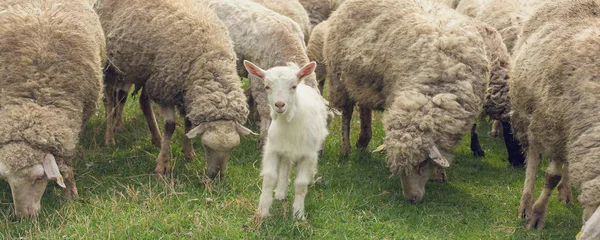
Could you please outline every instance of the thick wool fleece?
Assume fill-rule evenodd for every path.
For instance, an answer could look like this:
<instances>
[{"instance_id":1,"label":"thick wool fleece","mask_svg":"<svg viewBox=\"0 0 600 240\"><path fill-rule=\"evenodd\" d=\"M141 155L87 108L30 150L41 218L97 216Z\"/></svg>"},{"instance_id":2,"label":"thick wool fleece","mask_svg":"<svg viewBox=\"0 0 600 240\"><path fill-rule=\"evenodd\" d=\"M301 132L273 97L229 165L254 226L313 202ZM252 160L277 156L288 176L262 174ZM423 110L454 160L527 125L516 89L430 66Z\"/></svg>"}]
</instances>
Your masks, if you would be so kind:
<instances>
[{"instance_id":1,"label":"thick wool fleece","mask_svg":"<svg viewBox=\"0 0 600 240\"><path fill-rule=\"evenodd\" d=\"M326 77L326 69L324 56L323 56L325 36L328 30L328 21L324 21L315 26L312 32L308 43L307 50L307 54L309 59L316 62L317 66L315 70L316 78L317 82L321 82L325 81Z\"/></svg>"},{"instance_id":2,"label":"thick wool fleece","mask_svg":"<svg viewBox=\"0 0 600 240\"><path fill-rule=\"evenodd\" d=\"M242 61L247 60L256 64L262 68L267 69L278 66L284 66L291 62L301 66L306 65L309 61L304 44L301 31L297 23L291 19L275 12L257 3L245 0L212 0L209 5L228 28L230 37L235 43L235 50L238 60L238 72L240 76L247 76L250 81L250 87L260 115L268 118L270 114L267 98L267 94L262 80L248 74L243 66ZM304 79L306 85L317 89L316 74L312 74Z\"/></svg>"},{"instance_id":3,"label":"thick wool fleece","mask_svg":"<svg viewBox=\"0 0 600 240\"><path fill-rule=\"evenodd\" d=\"M307 43L309 39L312 27L310 22L308 13L304 8L302 4L297 0L251 0L264 6L269 9L278 13L285 16L289 17L299 25L302 31L303 35L304 43Z\"/></svg>"},{"instance_id":4,"label":"thick wool fleece","mask_svg":"<svg viewBox=\"0 0 600 240\"><path fill-rule=\"evenodd\" d=\"M546 157L560 161L568 161L569 176L574 186L580 186L579 202L585 206L597 206L600 202L600 81L598 76L600 65L596 59L600 52L600 1L596 0L562 0L542 6L524 25L514 52L513 76L510 82L511 91L510 95L513 108L512 124L522 143L536 144Z\"/></svg>"},{"instance_id":5,"label":"thick wool fleece","mask_svg":"<svg viewBox=\"0 0 600 240\"><path fill-rule=\"evenodd\" d=\"M95 111L102 88L102 68L105 58L105 50L104 35L97 17L87 0L75 1L45 0L14 1L0 2L0 100L0 162L15 170L37 164L47 152L60 159L69 159L66 164L70 165L70 159L75 153L75 148L82 127Z\"/></svg>"},{"instance_id":6,"label":"thick wool fleece","mask_svg":"<svg viewBox=\"0 0 600 240\"><path fill-rule=\"evenodd\" d=\"M327 20L331 13L336 10L343 1L344 0L299 0L302 5L308 13L310 22L313 28L313 32L315 26L324 21Z\"/></svg>"},{"instance_id":7,"label":"thick wool fleece","mask_svg":"<svg viewBox=\"0 0 600 240\"><path fill-rule=\"evenodd\" d=\"M232 43L225 27L215 14L203 4L187 0L135 0L131 1L111 0L101 0L95 5L107 38L108 56L112 64L124 73L124 81L142 86L146 89L151 100L159 104L168 105L173 104L185 110L187 116L194 125L217 120L234 120L241 124L245 123L248 112L246 101L235 67L235 56Z\"/></svg>"},{"instance_id":8,"label":"thick wool fleece","mask_svg":"<svg viewBox=\"0 0 600 240\"><path fill-rule=\"evenodd\" d=\"M454 147L475 121L475 117L481 112L489 73L489 63L486 56L484 43L477 29L472 26L469 20L448 7L432 3L407 0L384 0L380 1L358 0L347 0L336 10L328 20L330 28L325 41L325 54L330 84L330 104L339 107L350 98L364 106L374 109L385 109L383 121L386 133L385 142L388 155L388 165L393 173L401 169L406 170L424 160L430 147L435 144L442 151L447 151Z\"/></svg>"}]
</instances>

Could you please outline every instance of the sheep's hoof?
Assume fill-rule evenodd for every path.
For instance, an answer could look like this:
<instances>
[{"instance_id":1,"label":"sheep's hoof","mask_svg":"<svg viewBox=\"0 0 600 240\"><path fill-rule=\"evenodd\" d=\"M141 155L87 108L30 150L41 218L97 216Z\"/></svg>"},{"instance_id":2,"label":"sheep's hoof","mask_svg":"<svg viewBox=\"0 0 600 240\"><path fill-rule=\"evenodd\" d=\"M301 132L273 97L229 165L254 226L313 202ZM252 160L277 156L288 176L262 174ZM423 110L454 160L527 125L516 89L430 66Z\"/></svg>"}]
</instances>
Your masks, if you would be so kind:
<instances>
[{"instance_id":1,"label":"sheep's hoof","mask_svg":"<svg viewBox=\"0 0 600 240\"><path fill-rule=\"evenodd\" d=\"M528 216L526 223L526 228L528 229L532 229L534 228L540 230L544 227L545 223L545 213L546 215L545 207L542 207L534 206L534 210L531 216Z\"/></svg>"},{"instance_id":2,"label":"sheep's hoof","mask_svg":"<svg viewBox=\"0 0 600 240\"><path fill-rule=\"evenodd\" d=\"M66 199L73 200L77 200L78 198L78 192L76 187L67 187L62 190L63 195Z\"/></svg>"},{"instance_id":3,"label":"sheep's hoof","mask_svg":"<svg viewBox=\"0 0 600 240\"><path fill-rule=\"evenodd\" d=\"M531 193L524 193L522 196L519 209L518 219L527 218L532 215L533 199L533 197Z\"/></svg>"},{"instance_id":4,"label":"sheep's hoof","mask_svg":"<svg viewBox=\"0 0 600 240\"><path fill-rule=\"evenodd\" d=\"M112 146L116 145L116 143L114 139L115 138L109 138L105 139L105 146Z\"/></svg>"},{"instance_id":5,"label":"sheep's hoof","mask_svg":"<svg viewBox=\"0 0 600 240\"><path fill-rule=\"evenodd\" d=\"M152 141L152 145L153 145L158 148L162 147L161 146L162 139L158 138L153 138Z\"/></svg>"},{"instance_id":6,"label":"sheep's hoof","mask_svg":"<svg viewBox=\"0 0 600 240\"><path fill-rule=\"evenodd\" d=\"M565 205L569 204L573 202L572 190L570 186L563 186L561 183L558 187L559 196L558 197L559 201L564 205Z\"/></svg>"},{"instance_id":7,"label":"sheep's hoof","mask_svg":"<svg viewBox=\"0 0 600 240\"><path fill-rule=\"evenodd\" d=\"M164 166L157 165L154 171L155 174L162 175L167 175L171 172L169 172L169 168L168 165L164 165Z\"/></svg>"},{"instance_id":8,"label":"sheep's hoof","mask_svg":"<svg viewBox=\"0 0 600 240\"><path fill-rule=\"evenodd\" d=\"M187 151L184 150L185 159L190 162L196 159L197 157L197 156L193 150Z\"/></svg>"},{"instance_id":9,"label":"sheep's hoof","mask_svg":"<svg viewBox=\"0 0 600 240\"><path fill-rule=\"evenodd\" d=\"M485 157L485 152L481 149L476 149L474 150L473 151L473 155L476 157Z\"/></svg>"},{"instance_id":10,"label":"sheep's hoof","mask_svg":"<svg viewBox=\"0 0 600 240\"><path fill-rule=\"evenodd\" d=\"M494 130L489 132L488 131L488 135L491 137L497 137L499 136L499 132Z\"/></svg>"},{"instance_id":11,"label":"sheep's hoof","mask_svg":"<svg viewBox=\"0 0 600 240\"><path fill-rule=\"evenodd\" d=\"M432 171L432 180L436 182L443 183L447 182L447 176L445 172L445 169L440 167L435 167Z\"/></svg>"}]
</instances>

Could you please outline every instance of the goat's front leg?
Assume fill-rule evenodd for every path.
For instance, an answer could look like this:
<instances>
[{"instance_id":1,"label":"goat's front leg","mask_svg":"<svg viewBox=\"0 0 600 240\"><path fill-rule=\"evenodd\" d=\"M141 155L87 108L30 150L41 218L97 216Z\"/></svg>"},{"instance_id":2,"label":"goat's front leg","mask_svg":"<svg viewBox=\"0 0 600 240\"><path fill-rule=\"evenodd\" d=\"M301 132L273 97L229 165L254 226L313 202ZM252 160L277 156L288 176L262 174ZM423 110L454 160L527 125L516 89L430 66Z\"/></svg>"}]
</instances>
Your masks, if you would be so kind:
<instances>
[{"instance_id":1,"label":"goat's front leg","mask_svg":"<svg viewBox=\"0 0 600 240\"><path fill-rule=\"evenodd\" d=\"M354 102L350 102L345 105L342 110L342 129L341 134L342 132L341 154L344 156L348 156L351 150L350 141L350 130L353 111L355 103Z\"/></svg>"},{"instance_id":2,"label":"goat's front leg","mask_svg":"<svg viewBox=\"0 0 600 240\"><path fill-rule=\"evenodd\" d=\"M295 218L304 220L306 219L305 212L305 207L304 203L306 194L308 190L308 185L312 182L317 166L317 160L318 156L315 154L306 157L298 162L296 173L296 177L294 183L294 195L293 211Z\"/></svg>"},{"instance_id":3,"label":"goat's front leg","mask_svg":"<svg viewBox=\"0 0 600 240\"><path fill-rule=\"evenodd\" d=\"M562 161L551 159L546 172L546 179L543 191L542 192L539 197L536 201L533 206L533 212L531 216L528 216L526 227L529 229L533 228L542 229L545 223L545 216L547 212L548 202L550 196L554 188L557 186L561 179L562 169Z\"/></svg>"},{"instance_id":4,"label":"goat's front leg","mask_svg":"<svg viewBox=\"0 0 600 240\"><path fill-rule=\"evenodd\" d=\"M275 193L275 198L278 200L284 200L286 196L287 193L289 177L291 161L290 159L281 157L282 158L279 163L278 174L277 187Z\"/></svg>"},{"instance_id":5,"label":"goat's front leg","mask_svg":"<svg viewBox=\"0 0 600 240\"><path fill-rule=\"evenodd\" d=\"M157 164L154 172L158 174L167 174L169 171L169 156L171 139L176 127L174 110L174 106L161 106L161 111L165 119L165 128L164 137L162 141L159 155L156 161Z\"/></svg>"},{"instance_id":6,"label":"goat's front leg","mask_svg":"<svg viewBox=\"0 0 600 240\"><path fill-rule=\"evenodd\" d=\"M269 210L272 204L273 196L273 190L277 184L278 168L280 162L278 157L275 153L271 152L265 152L262 161L262 168L261 175L263 179L262 190L259 201L259 205L256 214L261 218L269 216Z\"/></svg>"},{"instance_id":7,"label":"goat's front leg","mask_svg":"<svg viewBox=\"0 0 600 240\"><path fill-rule=\"evenodd\" d=\"M360 121L360 127L361 125L358 141L357 139L356 146L358 148L363 149L367 147L372 137L372 110L365 106L361 106L359 103Z\"/></svg>"},{"instance_id":8,"label":"goat's front leg","mask_svg":"<svg viewBox=\"0 0 600 240\"><path fill-rule=\"evenodd\" d=\"M533 194L536 176L537 171L539 167L541 159L540 154L534 146L534 143L529 143L528 150L526 157L526 173L524 187L520 204L518 218L526 218L532 214L533 198Z\"/></svg>"}]
</instances>

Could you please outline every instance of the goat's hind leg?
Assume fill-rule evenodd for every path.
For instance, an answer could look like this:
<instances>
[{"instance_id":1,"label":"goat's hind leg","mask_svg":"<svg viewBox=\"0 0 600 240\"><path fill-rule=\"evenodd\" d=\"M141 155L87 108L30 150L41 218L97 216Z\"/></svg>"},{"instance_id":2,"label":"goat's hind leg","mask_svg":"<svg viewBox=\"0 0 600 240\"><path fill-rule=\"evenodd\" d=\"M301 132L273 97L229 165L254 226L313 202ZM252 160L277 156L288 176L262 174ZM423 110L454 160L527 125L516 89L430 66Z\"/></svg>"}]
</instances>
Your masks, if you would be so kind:
<instances>
[{"instance_id":1,"label":"goat's hind leg","mask_svg":"<svg viewBox=\"0 0 600 240\"><path fill-rule=\"evenodd\" d=\"M293 212L296 219L306 220L305 211L305 199L308 189L308 185L312 182L317 166L317 156L315 153L314 155L308 156L298 162L296 173L296 177L294 183L294 195Z\"/></svg>"},{"instance_id":2,"label":"goat's hind leg","mask_svg":"<svg viewBox=\"0 0 600 240\"><path fill-rule=\"evenodd\" d=\"M533 206L533 211L531 216L528 216L526 227L529 229L533 228L542 229L545 223L545 216L547 212L548 202L550 196L554 188L557 186L561 179L562 169L562 161L559 161L552 159L549 164L546 173L546 178L544 188L538 199L536 201Z\"/></svg>"},{"instance_id":3,"label":"goat's hind leg","mask_svg":"<svg viewBox=\"0 0 600 240\"><path fill-rule=\"evenodd\" d=\"M275 153L269 152L265 152L262 161L262 169L261 174L263 181L261 193L258 208L256 214L261 218L269 216L269 210L272 204L273 198L273 190L277 182L279 161L278 157Z\"/></svg>"}]
</instances>

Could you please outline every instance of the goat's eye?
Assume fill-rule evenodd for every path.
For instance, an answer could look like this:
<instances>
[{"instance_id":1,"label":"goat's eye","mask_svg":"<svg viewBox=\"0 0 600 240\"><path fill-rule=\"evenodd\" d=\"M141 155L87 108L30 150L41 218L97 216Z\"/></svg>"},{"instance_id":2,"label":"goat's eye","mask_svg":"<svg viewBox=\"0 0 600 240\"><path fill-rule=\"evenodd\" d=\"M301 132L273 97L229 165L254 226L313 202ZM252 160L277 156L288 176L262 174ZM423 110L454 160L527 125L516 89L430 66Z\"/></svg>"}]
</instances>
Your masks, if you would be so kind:
<instances>
[{"instance_id":1,"label":"goat's eye","mask_svg":"<svg viewBox=\"0 0 600 240\"><path fill-rule=\"evenodd\" d=\"M295 85L291 87L292 90L296 90L297 86Z\"/></svg>"},{"instance_id":2,"label":"goat's eye","mask_svg":"<svg viewBox=\"0 0 600 240\"><path fill-rule=\"evenodd\" d=\"M266 90L270 90L271 88L269 86L265 86L264 90L265 89Z\"/></svg>"}]
</instances>

